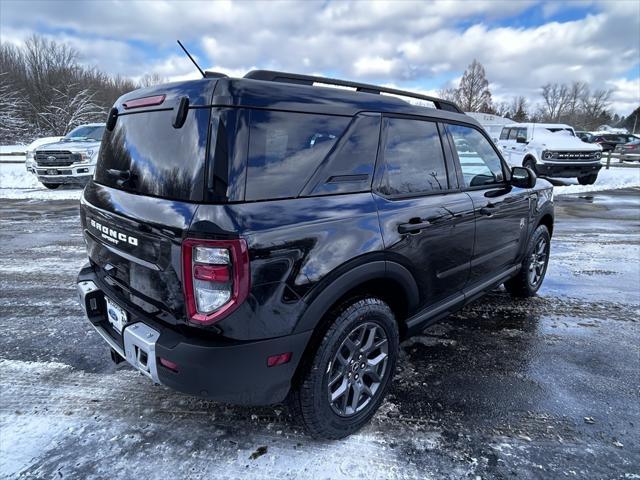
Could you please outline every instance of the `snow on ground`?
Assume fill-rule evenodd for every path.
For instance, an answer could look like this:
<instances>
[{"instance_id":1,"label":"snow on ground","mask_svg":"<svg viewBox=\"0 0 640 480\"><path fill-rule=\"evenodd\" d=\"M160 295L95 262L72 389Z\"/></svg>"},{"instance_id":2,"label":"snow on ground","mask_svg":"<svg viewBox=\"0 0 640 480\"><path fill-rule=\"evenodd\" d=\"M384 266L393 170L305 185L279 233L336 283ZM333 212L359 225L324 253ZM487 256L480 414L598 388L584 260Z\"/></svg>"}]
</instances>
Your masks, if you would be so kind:
<instances>
[{"instance_id":1,"label":"snow on ground","mask_svg":"<svg viewBox=\"0 0 640 480\"><path fill-rule=\"evenodd\" d=\"M77 186L69 187L60 187L56 190L50 190L45 187L37 180L36 176L26 171L25 165L21 163L0 163L0 198L13 199L41 199L45 200L66 199L79 199L83 190Z\"/></svg>"},{"instance_id":2,"label":"snow on ground","mask_svg":"<svg viewBox=\"0 0 640 480\"><path fill-rule=\"evenodd\" d=\"M564 179L558 181L564 185L554 186L554 195L561 195L608 190L633 187L640 187L640 167L612 167L608 170L604 168L600 170L596 183L593 185L579 185L576 179Z\"/></svg>"},{"instance_id":3,"label":"snow on ground","mask_svg":"<svg viewBox=\"0 0 640 480\"><path fill-rule=\"evenodd\" d=\"M26 171L23 164L13 164L0 163L0 198L15 199L43 199L47 200L64 199L79 199L83 189L76 187L61 187L56 190L50 190L40 184L34 175ZM560 179L555 182L554 195L561 195L590 192L632 187L640 187L640 167L612 167L608 170L602 168L594 185L579 185L576 179Z\"/></svg>"}]
</instances>

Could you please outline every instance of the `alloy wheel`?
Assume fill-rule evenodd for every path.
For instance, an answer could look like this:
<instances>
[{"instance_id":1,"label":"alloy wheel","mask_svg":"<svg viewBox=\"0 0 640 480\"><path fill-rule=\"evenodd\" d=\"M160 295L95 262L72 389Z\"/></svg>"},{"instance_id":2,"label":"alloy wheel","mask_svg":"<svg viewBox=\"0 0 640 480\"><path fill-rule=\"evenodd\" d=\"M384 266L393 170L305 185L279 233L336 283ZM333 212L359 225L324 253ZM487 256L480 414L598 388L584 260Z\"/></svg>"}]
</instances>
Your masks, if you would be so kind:
<instances>
[{"instance_id":1,"label":"alloy wheel","mask_svg":"<svg viewBox=\"0 0 640 480\"><path fill-rule=\"evenodd\" d=\"M327 369L327 377L329 402L333 411L337 414L344 417L352 416L363 410L372 400L381 386L387 373L388 361L388 340L386 332L378 323L366 322L355 327L347 336L337 350Z\"/></svg>"},{"instance_id":2,"label":"alloy wheel","mask_svg":"<svg viewBox=\"0 0 640 480\"><path fill-rule=\"evenodd\" d=\"M540 238L536 244L530 257L528 277L531 286L536 287L541 280L544 274L546 266L548 252L547 251L547 240L544 238Z\"/></svg>"}]
</instances>

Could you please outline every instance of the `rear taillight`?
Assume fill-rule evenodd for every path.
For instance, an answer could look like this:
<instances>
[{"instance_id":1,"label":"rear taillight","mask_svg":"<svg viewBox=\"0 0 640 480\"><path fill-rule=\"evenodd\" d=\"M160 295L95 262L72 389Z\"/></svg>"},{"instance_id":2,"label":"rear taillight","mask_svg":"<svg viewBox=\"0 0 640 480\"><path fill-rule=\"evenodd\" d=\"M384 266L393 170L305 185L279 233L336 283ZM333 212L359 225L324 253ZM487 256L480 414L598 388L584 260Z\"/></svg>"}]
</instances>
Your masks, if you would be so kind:
<instances>
[{"instance_id":1,"label":"rear taillight","mask_svg":"<svg viewBox=\"0 0 640 480\"><path fill-rule=\"evenodd\" d=\"M183 280L188 317L193 322L201 324L211 324L217 322L236 309L247 297L250 285L248 248L244 239L231 240L213 240L185 239L182 245L183 273Z\"/></svg>"}]
</instances>

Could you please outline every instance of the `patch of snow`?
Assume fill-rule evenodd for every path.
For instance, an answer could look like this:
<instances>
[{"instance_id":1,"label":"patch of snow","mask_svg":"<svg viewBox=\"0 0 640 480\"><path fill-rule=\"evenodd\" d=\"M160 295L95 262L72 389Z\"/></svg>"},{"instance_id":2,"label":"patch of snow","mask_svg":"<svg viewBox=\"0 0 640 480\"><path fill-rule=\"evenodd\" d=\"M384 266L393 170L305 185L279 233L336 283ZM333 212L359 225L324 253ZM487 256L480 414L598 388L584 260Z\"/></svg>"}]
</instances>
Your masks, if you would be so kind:
<instances>
[{"instance_id":1,"label":"patch of snow","mask_svg":"<svg viewBox=\"0 0 640 480\"><path fill-rule=\"evenodd\" d=\"M11 199L29 199L52 200L80 199L82 193L82 189L77 187L61 187L56 190L50 190L43 186L37 179L35 175L27 171L24 164L11 163L13 164L0 163L0 198Z\"/></svg>"},{"instance_id":2,"label":"patch of snow","mask_svg":"<svg viewBox=\"0 0 640 480\"><path fill-rule=\"evenodd\" d=\"M612 167L608 170L604 169L600 170L596 183L592 185L579 185L576 179L563 179L561 180L565 185L554 187L554 196L562 195L618 189L634 187L640 187L640 168L624 167Z\"/></svg>"}]
</instances>

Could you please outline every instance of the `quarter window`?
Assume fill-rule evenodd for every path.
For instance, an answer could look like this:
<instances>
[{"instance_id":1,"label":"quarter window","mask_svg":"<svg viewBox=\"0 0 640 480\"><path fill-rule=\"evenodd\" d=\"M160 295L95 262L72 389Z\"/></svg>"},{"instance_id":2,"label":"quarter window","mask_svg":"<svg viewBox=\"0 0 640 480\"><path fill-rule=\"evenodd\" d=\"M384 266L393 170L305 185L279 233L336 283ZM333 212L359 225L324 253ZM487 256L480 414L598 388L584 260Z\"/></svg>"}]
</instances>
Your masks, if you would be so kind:
<instances>
[{"instance_id":1,"label":"quarter window","mask_svg":"<svg viewBox=\"0 0 640 480\"><path fill-rule=\"evenodd\" d=\"M350 117L251 110L251 121L247 176L246 199L251 200L284 198L297 196L307 181L348 126Z\"/></svg>"},{"instance_id":2,"label":"quarter window","mask_svg":"<svg viewBox=\"0 0 640 480\"><path fill-rule=\"evenodd\" d=\"M384 152L384 171L380 190L382 194L390 195L426 193L448 189L447 175L442 145L436 124L432 122L417 120L394 118L385 118L386 141Z\"/></svg>"},{"instance_id":3,"label":"quarter window","mask_svg":"<svg viewBox=\"0 0 640 480\"><path fill-rule=\"evenodd\" d=\"M453 139L458 156L466 187L474 187L499 183L504 182L504 177L501 160L487 139L478 131L469 127L457 125L449 125L448 127ZM511 129L515 132L518 129Z\"/></svg>"}]
</instances>

